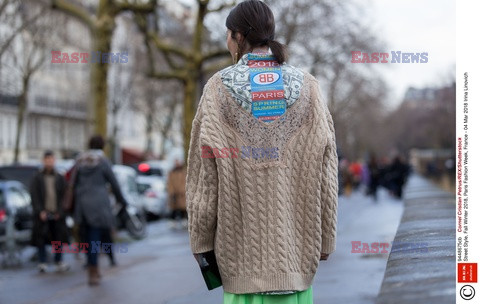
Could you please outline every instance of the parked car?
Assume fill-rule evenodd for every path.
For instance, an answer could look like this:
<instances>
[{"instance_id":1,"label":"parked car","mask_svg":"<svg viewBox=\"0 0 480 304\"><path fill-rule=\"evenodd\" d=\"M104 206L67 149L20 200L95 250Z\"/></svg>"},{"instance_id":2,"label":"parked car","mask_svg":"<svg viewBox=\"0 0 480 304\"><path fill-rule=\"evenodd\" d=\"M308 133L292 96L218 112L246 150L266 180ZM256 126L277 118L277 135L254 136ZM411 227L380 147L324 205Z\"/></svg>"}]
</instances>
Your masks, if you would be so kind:
<instances>
[{"instance_id":1,"label":"parked car","mask_svg":"<svg viewBox=\"0 0 480 304\"><path fill-rule=\"evenodd\" d=\"M135 167L139 175L146 176L154 176L161 177L165 179L167 178L168 174L173 168L175 164L174 161L162 160L150 160L152 161L147 161L137 164Z\"/></svg>"},{"instance_id":2,"label":"parked car","mask_svg":"<svg viewBox=\"0 0 480 304\"><path fill-rule=\"evenodd\" d=\"M38 171L42 169L43 164L39 162L30 162L25 164L18 164L12 165L0 166L0 180L13 180L21 182L27 189L30 187L30 183L34 176ZM76 161L72 159L58 159L55 163L55 168L60 174L64 175L72 168Z\"/></svg>"},{"instance_id":3,"label":"parked car","mask_svg":"<svg viewBox=\"0 0 480 304\"><path fill-rule=\"evenodd\" d=\"M30 240L30 235L33 224L33 210L31 204L31 199L29 193L24 185L17 181L0 181L0 248L5 240L9 217L14 216L13 221L13 226L15 230L15 235L17 239L17 243L28 244Z\"/></svg>"},{"instance_id":4,"label":"parked car","mask_svg":"<svg viewBox=\"0 0 480 304\"><path fill-rule=\"evenodd\" d=\"M166 189L165 178L153 175L149 176L145 176L139 175L137 178L137 183L140 194L143 196L145 204L145 210L149 216L160 217L166 217L169 213L169 209L167 203L168 193L167 195Z\"/></svg>"},{"instance_id":5,"label":"parked car","mask_svg":"<svg viewBox=\"0 0 480 304\"><path fill-rule=\"evenodd\" d=\"M8 165L6 166L0 166L0 180L9 180L21 182L28 190L31 182L35 175L40 169L42 165Z\"/></svg>"}]
</instances>

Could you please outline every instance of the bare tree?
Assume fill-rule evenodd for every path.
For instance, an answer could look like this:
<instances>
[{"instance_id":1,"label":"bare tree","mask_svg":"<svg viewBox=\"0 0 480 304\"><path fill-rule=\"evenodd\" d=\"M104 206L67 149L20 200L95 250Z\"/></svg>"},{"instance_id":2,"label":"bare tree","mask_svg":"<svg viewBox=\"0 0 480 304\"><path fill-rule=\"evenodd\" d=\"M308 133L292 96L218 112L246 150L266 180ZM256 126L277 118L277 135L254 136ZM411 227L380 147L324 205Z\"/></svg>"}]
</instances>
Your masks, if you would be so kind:
<instances>
[{"instance_id":1,"label":"bare tree","mask_svg":"<svg viewBox=\"0 0 480 304\"><path fill-rule=\"evenodd\" d=\"M83 6L73 1L65 0L51 0L52 7L67 14L83 23L90 31L93 42L93 49L102 53L110 53L113 33L116 26L115 22L115 18L123 12L133 12L143 14L147 14L153 12L155 8L155 0L141 1L99 0L94 13L90 7ZM107 134L107 117L108 109L107 86L107 79L109 64L97 62L91 65L91 73L92 107L94 111L94 132L100 134L106 138Z\"/></svg>"},{"instance_id":2,"label":"bare tree","mask_svg":"<svg viewBox=\"0 0 480 304\"><path fill-rule=\"evenodd\" d=\"M145 134L147 139L143 154L148 158L153 157L153 135L156 134L160 136L160 149L159 158L162 159L166 157L166 141L173 140L171 131L174 124L181 122L181 114L177 111L182 104L182 92L179 84L173 81L161 81L143 76L139 76L135 82L135 91L134 106L136 110L144 115L146 123L145 130Z\"/></svg>"},{"instance_id":3,"label":"bare tree","mask_svg":"<svg viewBox=\"0 0 480 304\"><path fill-rule=\"evenodd\" d=\"M120 128L119 115L121 111L132 108L134 95L133 92L133 86L135 75L141 73L135 68L133 60L129 60L129 62L113 65L109 72L109 84L111 85L109 89L109 105L111 117L111 122L112 130L110 138L109 136L111 160L115 163L120 163L120 150L119 134ZM118 33L115 40L117 45L112 45L112 49L114 48L119 50L122 52L128 51L129 55L134 54L135 42L135 25L131 22L131 18L125 17L121 19L124 24L122 33Z\"/></svg>"},{"instance_id":4,"label":"bare tree","mask_svg":"<svg viewBox=\"0 0 480 304\"><path fill-rule=\"evenodd\" d=\"M6 50L6 55L9 60L5 60L5 67L9 69L12 73L9 81L14 81L19 80L20 84L20 94L18 100L17 125L14 152L14 163L19 162L20 142L23 129L25 116L28 106L28 99L29 86L32 78L45 62L47 55L47 46L50 41L47 33L54 28L54 24L49 16L46 12L45 7L41 5L36 6L32 6L27 10L20 10L16 23L21 24L21 31L10 41L9 46ZM32 16L36 16L33 21ZM38 17L40 13L42 17Z\"/></svg>"},{"instance_id":5,"label":"bare tree","mask_svg":"<svg viewBox=\"0 0 480 304\"><path fill-rule=\"evenodd\" d=\"M121 65L114 74L112 85L114 88L110 97L110 111L112 119L112 133L109 139L111 150L111 158L113 163L117 163L120 161L118 153L120 148L118 134L120 128L118 118L120 111L130 106L132 97L131 93L133 81L133 77L131 69L127 66Z\"/></svg>"},{"instance_id":6,"label":"bare tree","mask_svg":"<svg viewBox=\"0 0 480 304\"><path fill-rule=\"evenodd\" d=\"M177 80L183 86L183 133L185 160L187 155L190 139L192 123L196 110L196 103L199 98L200 91L200 87L203 82L205 75L217 70L227 65L228 61L215 62L216 59L229 58L229 55L224 46L212 48L205 42L210 42L207 35L204 23L207 15L211 13L219 12L228 7L232 7L236 2L225 3L215 8L208 8L210 0L196 0L195 2L197 9L194 19L193 33L188 33L190 39L178 39L178 36L172 37L168 37L160 36L156 26L150 26L146 19L136 18L140 28L148 38L147 45L148 54L151 59L151 63L155 63L153 47L162 55L167 68L162 69L156 68L154 64L149 64L148 76L161 80ZM182 35L181 31L176 33Z\"/></svg>"},{"instance_id":7,"label":"bare tree","mask_svg":"<svg viewBox=\"0 0 480 304\"><path fill-rule=\"evenodd\" d=\"M391 146L395 147L401 154L407 154L411 148L424 149L454 149L455 145L455 80L450 83L436 88L424 88L424 90L432 90L435 96L431 99L423 98L417 98L412 100L405 98L403 102L387 116L386 120L390 126L387 131Z\"/></svg>"},{"instance_id":8,"label":"bare tree","mask_svg":"<svg viewBox=\"0 0 480 304\"><path fill-rule=\"evenodd\" d=\"M7 32L0 36L0 58L10 46L12 42L15 38L18 35L33 23L47 11L47 7L44 6L34 14L21 19L17 18L19 15L23 14L22 10L24 9L22 2L18 0L4 0L0 5L0 24L7 25L11 30Z\"/></svg>"},{"instance_id":9,"label":"bare tree","mask_svg":"<svg viewBox=\"0 0 480 304\"><path fill-rule=\"evenodd\" d=\"M169 139L173 143L174 139L171 132L175 122L180 122L183 113L181 105L182 105L182 96L181 91L178 90L178 84L173 84L173 83L165 87L165 92L167 93L162 100L157 100L156 109L162 109L159 115L155 115L152 120L152 124L153 130L158 130L161 139L160 148L160 152L159 157L162 159L166 157L166 144Z\"/></svg>"}]
</instances>

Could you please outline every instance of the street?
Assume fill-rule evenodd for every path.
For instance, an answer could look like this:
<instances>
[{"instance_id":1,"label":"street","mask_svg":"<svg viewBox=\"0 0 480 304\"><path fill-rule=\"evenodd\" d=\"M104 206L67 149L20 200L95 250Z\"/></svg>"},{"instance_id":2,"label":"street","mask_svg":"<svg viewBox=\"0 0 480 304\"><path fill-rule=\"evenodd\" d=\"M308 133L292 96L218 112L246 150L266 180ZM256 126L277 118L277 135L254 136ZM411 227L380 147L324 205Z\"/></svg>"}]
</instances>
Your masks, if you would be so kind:
<instances>
[{"instance_id":1,"label":"street","mask_svg":"<svg viewBox=\"0 0 480 304\"><path fill-rule=\"evenodd\" d=\"M33 248L26 248L21 256L24 261L22 268L12 269L2 269L0 273L0 303L14 304L20 303L119 303L202 304L222 303L223 290L219 288L212 291L207 290L198 267L190 251L187 230L172 230L166 220L149 223L148 237L140 241L132 241L124 231L118 233L117 242L128 242L128 252L116 254L118 266L110 268L107 256L102 256L100 262L102 281L99 287L88 287L86 273L83 269L83 260L76 258L74 254L65 254L65 261L71 265L71 270L64 273L55 273L52 265L46 274L38 273L35 263L27 260L34 254ZM341 196L339 200L337 242L337 248L327 261L321 261L313 286L314 303L373 303L378 293L384 274L388 253L352 253L352 241L359 241L363 243L383 242L392 243L402 212L402 202L392 198L383 188L379 193L379 200L376 204L372 199L356 191L349 198Z\"/></svg>"}]
</instances>

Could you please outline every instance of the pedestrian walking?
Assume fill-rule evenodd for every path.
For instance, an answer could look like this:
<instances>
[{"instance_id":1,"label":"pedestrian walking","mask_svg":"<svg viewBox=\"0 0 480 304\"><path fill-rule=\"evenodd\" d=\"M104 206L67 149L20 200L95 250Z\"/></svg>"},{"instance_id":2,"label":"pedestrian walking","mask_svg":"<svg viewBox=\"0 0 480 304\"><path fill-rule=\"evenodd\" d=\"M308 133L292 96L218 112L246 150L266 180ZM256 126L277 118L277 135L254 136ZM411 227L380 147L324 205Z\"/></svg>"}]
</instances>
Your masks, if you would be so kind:
<instances>
[{"instance_id":1,"label":"pedestrian walking","mask_svg":"<svg viewBox=\"0 0 480 304\"><path fill-rule=\"evenodd\" d=\"M403 187L406 182L408 178L409 172L409 166L403 160L400 156L396 156L389 167L388 172L389 189L396 198L401 199L403 196Z\"/></svg>"},{"instance_id":2,"label":"pedestrian walking","mask_svg":"<svg viewBox=\"0 0 480 304\"><path fill-rule=\"evenodd\" d=\"M187 218L186 205L185 191L186 177L186 170L183 164L184 163L177 159L175 161L175 166L169 174L167 184L167 190L169 197L169 206L172 212L171 211L172 228L176 228L178 224L183 225L186 229L187 223L185 222L181 223Z\"/></svg>"},{"instance_id":3,"label":"pedestrian walking","mask_svg":"<svg viewBox=\"0 0 480 304\"><path fill-rule=\"evenodd\" d=\"M352 185L354 190L357 190L359 187L361 183L362 179L362 166L360 160L359 160L352 162L350 165L349 170L353 180L353 184Z\"/></svg>"},{"instance_id":4,"label":"pedestrian walking","mask_svg":"<svg viewBox=\"0 0 480 304\"><path fill-rule=\"evenodd\" d=\"M31 244L37 248L38 257L39 261L38 268L40 272L47 272L47 258L45 246L50 245L54 242L68 243L68 230L65 221L65 213L63 207L63 203L66 187L66 183L64 177L55 170L55 157L53 151L45 151L43 158L43 167L34 177L30 186L30 193L32 202L34 221L32 232ZM57 271L65 271L69 269L69 265L63 262L61 249L57 249L54 258Z\"/></svg>"},{"instance_id":5,"label":"pedestrian walking","mask_svg":"<svg viewBox=\"0 0 480 304\"><path fill-rule=\"evenodd\" d=\"M343 194L348 197L350 196L353 190L353 176L349 168L350 168L350 164L348 160L344 158L340 161L339 166L339 173L341 177L342 181L343 190L342 194Z\"/></svg>"},{"instance_id":6,"label":"pedestrian walking","mask_svg":"<svg viewBox=\"0 0 480 304\"><path fill-rule=\"evenodd\" d=\"M73 187L73 200L75 220L80 226L81 238L89 244L87 256L88 272L88 281L90 285L98 285L100 280L100 275L98 267L98 253L101 253L102 247L102 243L110 234L115 222L110 203L108 185L109 185L118 203L126 207L127 203L122 193L117 180L111 168L111 164L103 153L104 141L102 137L98 135L92 137L89 142L89 150L79 156L74 166L72 179Z\"/></svg>"},{"instance_id":7,"label":"pedestrian walking","mask_svg":"<svg viewBox=\"0 0 480 304\"><path fill-rule=\"evenodd\" d=\"M232 9L226 20L228 48L234 61L233 65L215 74L206 84L193 121L187 168L187 206L191 249L198 261L204 265L202 256L210 257L213 250L216 259L224 291L224 303L297 303L306 304L313 303L312 283L320 260L326 260L335 249L338 187L337 168L338 163L332 118L320 93L318 81L311 75L286 63L285 47L275 40L274 17L269 7L262 1L251 0L242 2ZM210 158L202 154L202 147L220 148L222 153ZM240 151L255 151L255 158L246 153L234 153Z\"/></svg>"},{"instance_id":8,"label":"pedestrian walking","mask_svg":"<svg viewBox=\"0 0 480 304\"><path fill-rule=\"evenodd\" d=\"M109 259L111 267L115 267L117 264L114 252L115 251L113 247L114 245L114 241L115 229L113 228L109 230L104 230L104 235L102 235L101 239L102 243L106 243L111 245L108 246L110 250L109 249L106 253Z\"/></svg>"},{"instance_id":9,"label":"pedestrian walking","mask_svg":"<svg viewBox=\"0 0 480 304\"><path fill-rule=\"evenodd\" d=\"M371 195L373 198L376 203L378 198L377 193L378 187L380 183L380 170L379 165L375 156L375 155L372 154L367 164L368 172L369 174L367 190L367 195Z\"/></svg>"}]
</instances>

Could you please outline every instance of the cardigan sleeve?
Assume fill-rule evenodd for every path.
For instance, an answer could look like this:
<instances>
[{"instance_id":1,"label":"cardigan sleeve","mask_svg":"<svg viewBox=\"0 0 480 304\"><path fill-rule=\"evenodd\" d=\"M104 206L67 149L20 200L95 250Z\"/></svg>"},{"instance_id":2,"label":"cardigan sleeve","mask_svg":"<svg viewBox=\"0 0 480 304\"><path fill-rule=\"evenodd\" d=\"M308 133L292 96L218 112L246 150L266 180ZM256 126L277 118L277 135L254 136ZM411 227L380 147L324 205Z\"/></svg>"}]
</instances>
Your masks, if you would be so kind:
<instances>
[{"instance_id":1,"label":"cardigan sleeve","mask_svg":"<svg viewBox=\"0 0 480 304\"><path fill-rule=\"evenodd\" d=\"M200 101L197 112L193 121L187 166L186 193L188 220L188 227L190 238L191 249L193 253L200 253L210 251L214 249L214 243L217 220L218 182L217 168L215 159L212 155L205 153L206 149L201 147L208 146L207 133L209 126L208 116L203 114L204 100L209 93L208 84Z\"/></svg>"},{"instance_id":2,"label":"cardigan sleeve","mask_svg":"<svg viewBox=\"0 0 480 304\"><path fill-rule=\"evenodd\" d=\"M324 109L326 116L328 128L327 143L323 157L322 170L321 212L322 230L322 247L321 252L324 253L329 254L335 251L336 245L337 208L338 204L338 158L336 148L334 127L332 118L325 104Z\"/></svg>"}]
</instances>

